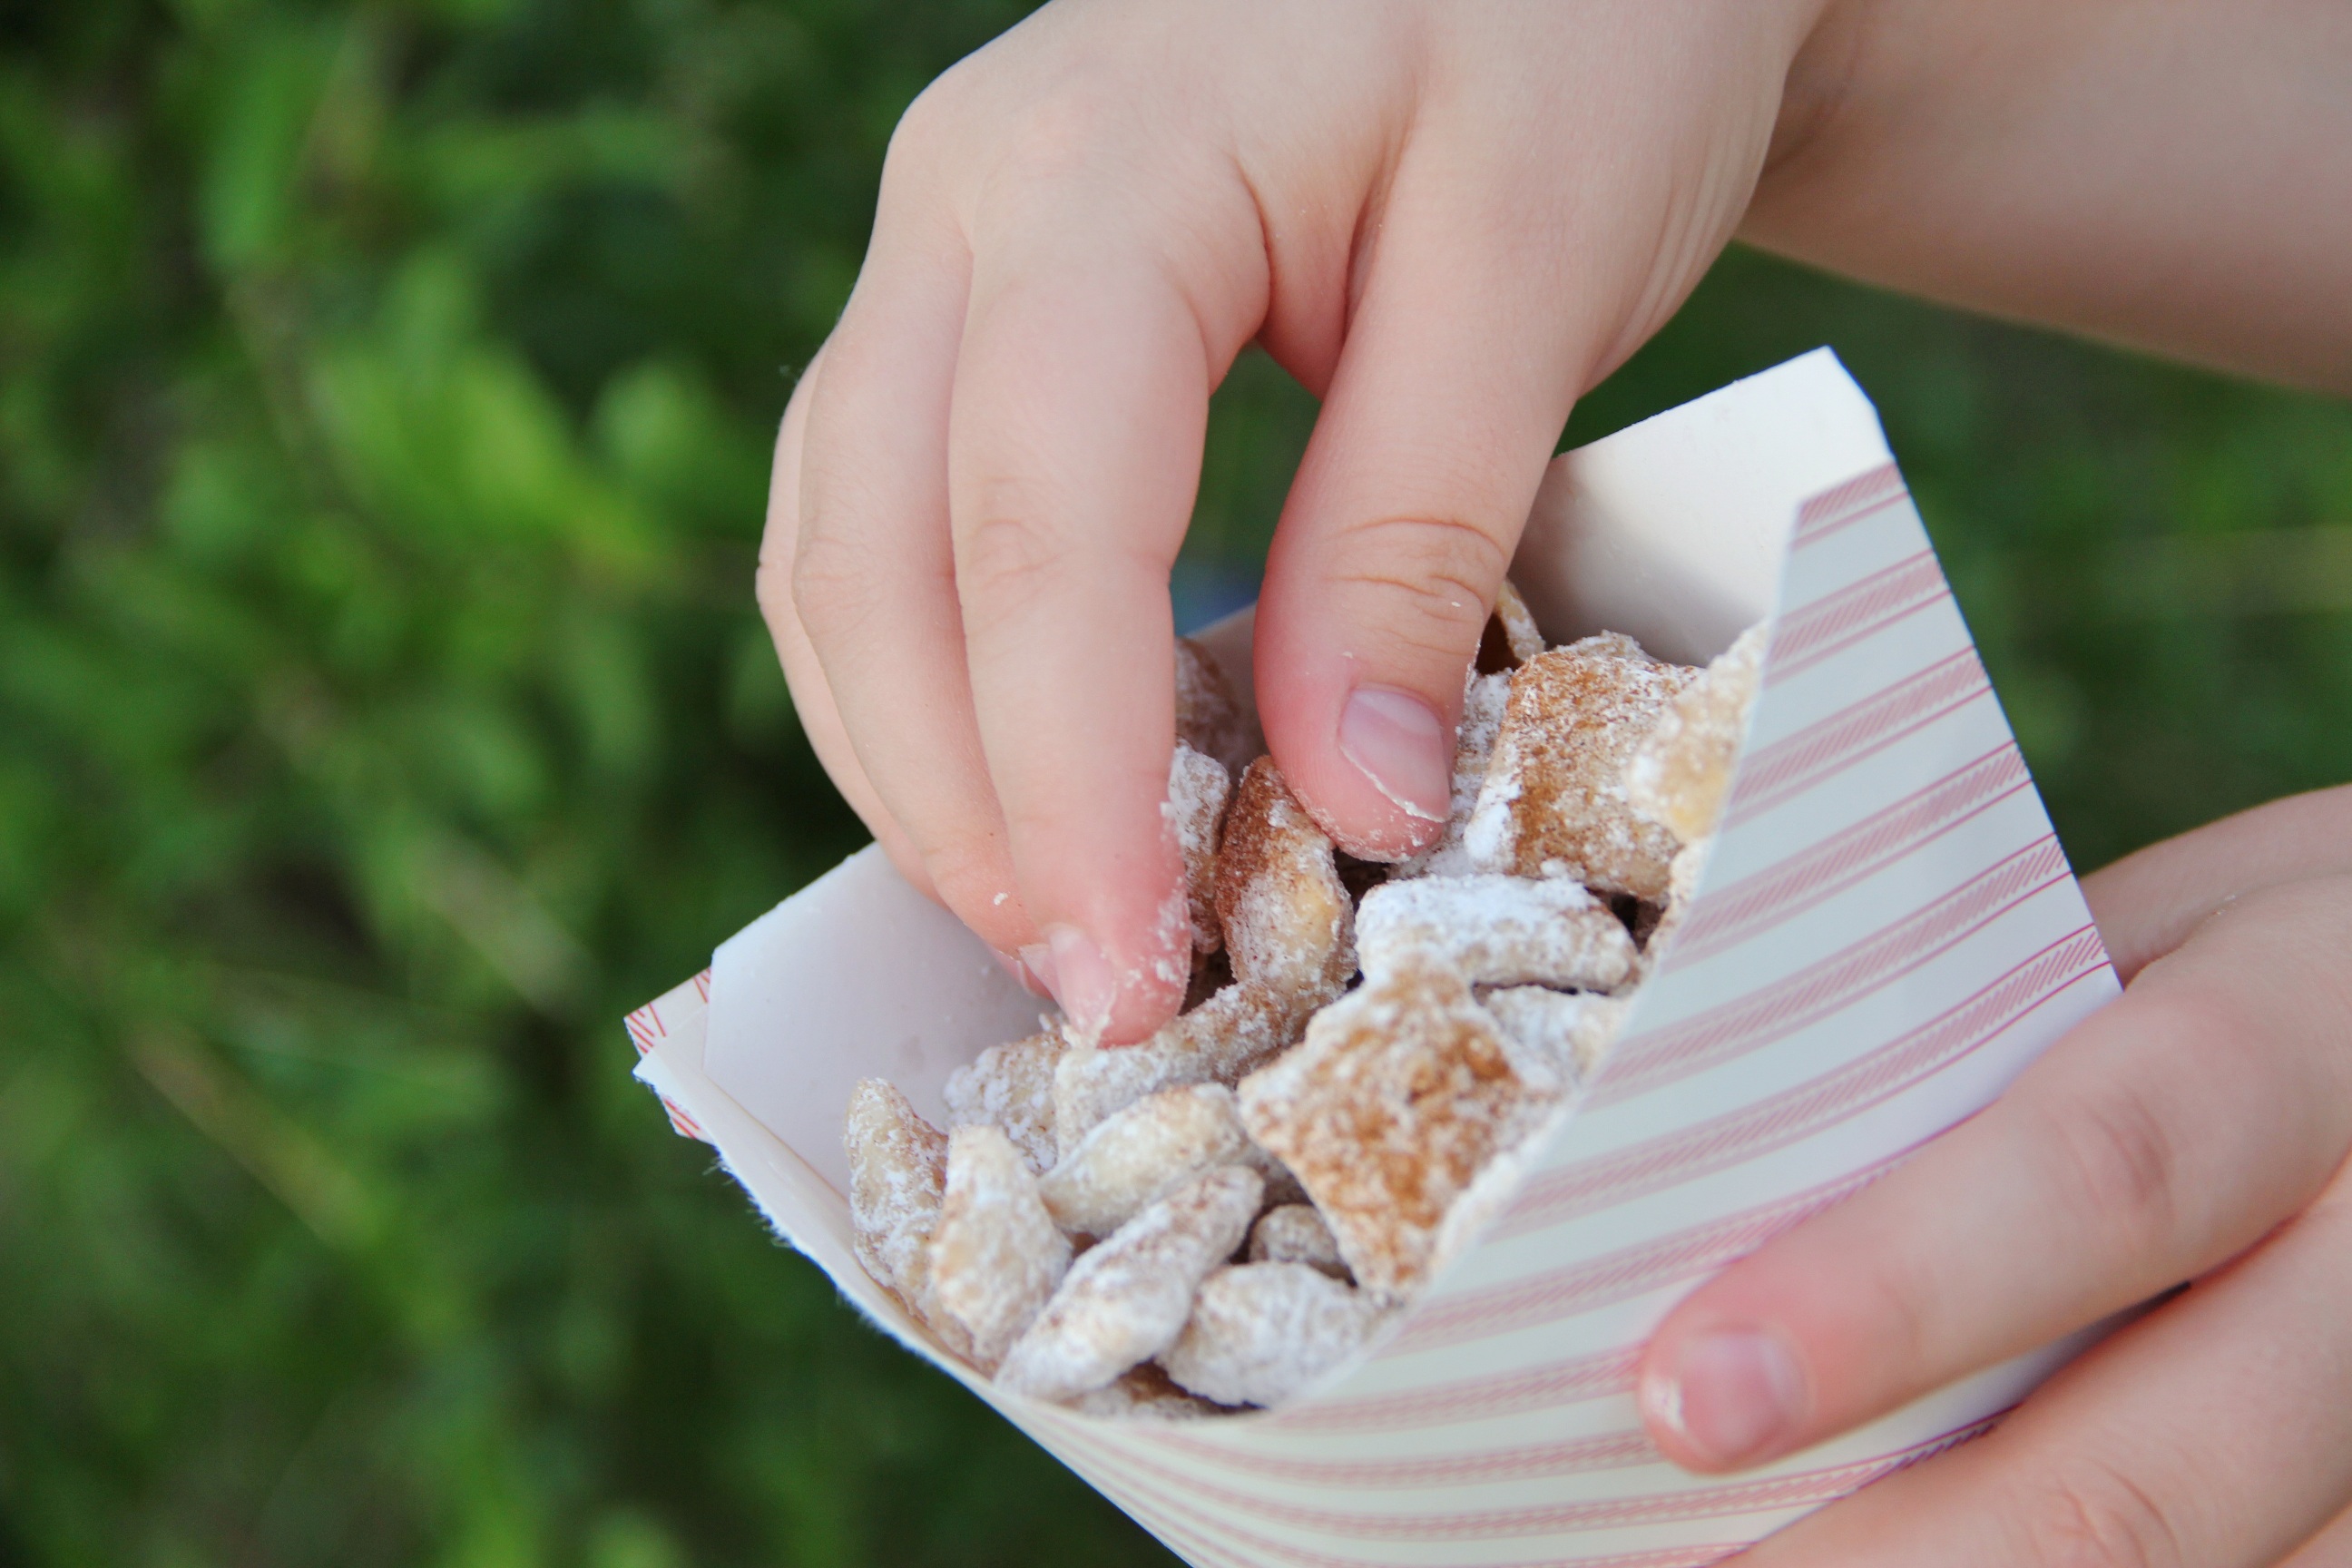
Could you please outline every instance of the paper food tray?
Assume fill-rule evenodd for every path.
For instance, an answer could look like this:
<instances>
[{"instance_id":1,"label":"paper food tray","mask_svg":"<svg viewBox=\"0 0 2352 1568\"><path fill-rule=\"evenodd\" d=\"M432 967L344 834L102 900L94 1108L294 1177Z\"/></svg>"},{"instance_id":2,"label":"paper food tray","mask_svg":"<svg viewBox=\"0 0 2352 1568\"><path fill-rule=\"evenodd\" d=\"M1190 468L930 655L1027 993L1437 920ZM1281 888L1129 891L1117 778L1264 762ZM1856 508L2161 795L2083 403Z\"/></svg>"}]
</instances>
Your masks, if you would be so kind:
<instances>
[{"instance_id":1,"label":"paper food tray","mask_svg":"<svg viewBox=\"0 0 2352 1568\"><path fill-rule=\"evenodd\" d=\"M853 1258L840 1124L854 1080L884 1075L941 1124L946 1075L987 1047L1033 1031L1038 1009L959 923L909 889L869 847L719 947L711 970L630 1016L642 1079L662 1095L679 1131L709 1142L773 1226L880 1325L972 1389L1192 1563L1216 1568L1583 1564L1675 1568L1714 1562L1822 1503L1980 1432L2068 1352L2060 1345L1966 1380L1837 1441L1734 1478L1694 1478L1663 1460L1643 1436L1630 1385L1640 1346L1667 1309L1714 1271L1863 1185L1991 1100L2039 1051L2118 991L2103 947L1866 398L1824 349L1564 456L1548 472L1513 573L1550 639L1622 629L1662 658L1702 662L1763 616L1773 617L1765 676L1715 849L1689 912L1580 1110L1491 1231L1423 1293L1368 1361L1278 1412L1189 1422L1113 1422L1001 1394L940 1349Z\"/></svg>"}]
</instances>

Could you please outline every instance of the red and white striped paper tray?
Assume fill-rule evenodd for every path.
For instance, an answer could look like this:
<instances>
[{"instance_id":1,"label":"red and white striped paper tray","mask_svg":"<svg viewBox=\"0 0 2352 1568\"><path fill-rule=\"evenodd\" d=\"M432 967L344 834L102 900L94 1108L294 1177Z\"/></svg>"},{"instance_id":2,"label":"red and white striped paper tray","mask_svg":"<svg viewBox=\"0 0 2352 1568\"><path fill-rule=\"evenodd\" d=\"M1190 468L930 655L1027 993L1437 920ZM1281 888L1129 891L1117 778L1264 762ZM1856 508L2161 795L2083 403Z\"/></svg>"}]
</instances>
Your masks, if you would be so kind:
<instances>
[{"instance_id":1,"label":"red and white striped paper tray","mask_svg":"<svg viewBox=\"0 0 2352 1568\"><path fill-rule=\"evenodd\" d=\"M1514 573L1555 641L1602 628L1628 630L1662 657L1703 660L1767 614L1773 625L1764 681L1718 839L1692 909L1583 1105L1508 1209L1364 1363L1278 1412L1195 1423L1113 1423L1001 1394L942 1352L853 1260L839 1126L855 1079L887 1076L935 1117L946 1074L986 1047L1032 1029L1035 1003L1005 980L978 942L866 850L719 948L712 970L631 1016L640 1068L682 1131L709 1140L773 1225L881 1325L973 1389L1190 1561L1208 1568L1374 1568L1407 1564L1681 1568L1717 1561L1815 1507L1980 1433L2074 1347L2059 1345L1967 1380L1838 1441L1738 1478L1693 1478L1662 1460L1640 1430L1630 1384L1640 1344L1673 1303L1721 1267L1870 1182L1991 1099L2034 1055L2118 990L2099 939L1866 399L1823 350L1563 457L1547 479Z\"/></svg>"}]
</instances>

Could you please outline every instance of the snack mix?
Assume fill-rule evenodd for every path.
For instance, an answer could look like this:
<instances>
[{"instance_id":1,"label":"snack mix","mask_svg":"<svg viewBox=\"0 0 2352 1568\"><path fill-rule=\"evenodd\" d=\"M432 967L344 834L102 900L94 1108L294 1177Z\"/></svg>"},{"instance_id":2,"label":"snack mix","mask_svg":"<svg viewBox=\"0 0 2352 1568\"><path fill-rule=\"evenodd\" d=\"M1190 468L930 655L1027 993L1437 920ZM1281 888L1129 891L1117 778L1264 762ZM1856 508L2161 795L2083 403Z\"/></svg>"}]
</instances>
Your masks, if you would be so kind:
<instances>
[{"instance_id":1,"label":"snack mix","mask_svg":"<svg viewBox=\"0 0 2352 1568\"><path fill-rule=\"evenodd\" d=\"M1200 647L1179 639L1178 724L1166 813L1185 859L1194 951L1192 998L1182 1016L1139 1046L1105 1047L1047 1017L1039 1034L990 1048L949 1079L943 1133L884 1079L859 1084L845 1121L857 1258L948 1349L1008 1390L1124 1419L1187 1418L1274 1405L1350 1363L1390 1320L1499 1212L1603 1060L1631 997L1676 923L1709 844L1761 669L1760 626L1703 670L1663 663L1613 632L1548 649L1518 595L1507 584L1466 687L1448 823L1435 847L1395 867L1359 863L1338 852L1253 740L1218 668Z\"/></svg>"}]
</instances>

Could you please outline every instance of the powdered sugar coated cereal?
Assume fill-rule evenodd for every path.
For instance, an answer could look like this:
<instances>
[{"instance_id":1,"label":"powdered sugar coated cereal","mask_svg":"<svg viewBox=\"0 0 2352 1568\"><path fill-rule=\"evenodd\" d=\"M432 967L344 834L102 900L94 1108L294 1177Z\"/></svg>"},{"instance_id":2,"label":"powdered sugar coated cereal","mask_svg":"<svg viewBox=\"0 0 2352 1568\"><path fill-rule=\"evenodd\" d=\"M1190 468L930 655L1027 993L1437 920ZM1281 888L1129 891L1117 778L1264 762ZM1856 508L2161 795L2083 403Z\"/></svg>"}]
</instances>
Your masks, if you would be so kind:
<instances>
[{"instance_id":1,"label":"powdered sugar coated cereal","mask_svg":"<svg viewBox=\"0 0 2352 1568\"><path fill-rule=\"evenodd\" d=\"M855 1086L845 1121L845 1146L851 1170L850 1198L854 1250L866 1271L912 1309L920 1292L920 1251L937 1219L944 1181L948 1138L923 1120L897 1088L881 1079L866 1079Z\"/></svg>"},{"instance_id":2,"label":"powdered sugar coated cereal","mask_svg":"<svg viewBox=\"0 0 2352 1568\"><path fill-rule=\"evenodd\" d=\"M1208 1082L1230 1083L1289 1044L1304 1018L1301 1007L1262 988L1238 984L1226 986L1142 1043L1126 1047L1073 1044L1055 1065L1054 1089L1058 1149L1068 1152L1100 1121L1150 1093L1165 1088Z\"/></svg>"},{"instance_id":3,"label":"powdered sugar coated cereal","mask_svg":"<svg viewBox=\"0 0 2352 1568\"><path fill-rule=\"evenodd\" d=\"M1465 839L1465 851L1476 868L1532 878L1570 878L1599 889L1655 900L1665 890L1667 867L1679 842L1667 827L1633 809L1623 781L1628 760L1664 708L1696 672L1652 660L1629 637L1604 633L1537 657L1513 673L1505 716Z\"/></svg>"},{"instance_id":4,"label":"powdered sugar coated cereal","mask_svg":"<svg viewBox=\"0 0 2352 1568\"><path fill-rule=\"evenodd\" d=\"M1057 1156L1053 1087L1055 1067L1068 1046L1059 1028L1049 1028L1036 1035L992 1047L950 1076L943 1089L951 1128L980 1124L995 1126L1012 1140L1034 1173L1048 1170Z\"/></svg>"},{"instance_id":5,"label":"powdered sugar coated cereal","mask_svg":"<svg viewBox=\"0 0 2352 1568\"><path fill-rule=\"evenodd\" d=\"M1090 1236L1108 1236L1144 1206L1213 1166L1250 1163L1251 1143L1240 1121L1233 1091L1222 1084L1207 1083L1158 1090L1097 1122L1039 1184L1046 1207L1063 1229Z\"/></svg>"},{"instance_id":6,"label":"powdered sugar coated cereal","mask_svg":"<svg viewBox=\"0 0 2352 1568\"><path fill-rule=\"evenodd\" d=\"M1500 1026L1516 1068L1534 1090L1563 1096L1590 1082L1612 1042L1628 1004L1591 993L1564 993L1538 986L1498 988L1484 994L1483 1003Z\"/></svg>"},{"instance_id":7,"label":"powdered sugar coated cereal","mask_svg":"<svg viewBox=\"0 0 2352 1568\"><path fill-rule=\"evenodd\" d=\"M1215 952L1223 942L1215 909L1215 864L1220 827L1232 793L1232 779L1222 763L1179 740L1172 753L1166 812L1182 857L1194 951L1202 955Z\"/></svg>"},{"instance_id":8,"label":"powdered sugar coated cereal","mask_svg":"<svg viewBox=\"0 0 2352 1568\"><path fill-rule=\"evenodd\" d=\"M1531 1110L1549 1102L1533 1094L1514 1068L1496 1021L1453 971L1430 963L1409 963L1373 979L1314 1017L1299 1047L1243 1080L1240 1100L1244 1124L1257 1142L1286 1162L1325 1217L1360 1285L1391 1296L1408 1291L1428 1277L1434 1236L1452 1203L1493 1155L1517 1137Z\"/></svg>"},{"instance_id":9,"label":"powdered sugar coated cereal","mask_svg":"<svg viewBox=\"0 0 2352 1568\"><path fill-rule=\"evenodd\" d=\"M951 1340L982 1370L992 1368L1052 1295L1070 1263L1072 1246L1057 1230L1041 1198L1037 1179L1009 1139L994 1127L977 1125L959 1129L950 1137L945 1185L936 1223L926 1245L929 1313L935 1325L952 1324Z\"/></svg>"},{"instance_id":10,"label":"powdered sugar coated cereal","mask_svg":"<svg viewBox=\"0 0 2352 1568\"><path fill-rule=\"evenodd\" d=\"M1528 984L1608 989L1625 980L1636 955L1632 938L1617 917L1577 882L1483 874L1460 877L1431 877L1387 884L1368 891L1356 915L1359 960L1367 974L1378 975L1407 959L1426 958L1448 965L1472 984Z\"/></svg>"},{"instance_id":11,"label":"powdered sugar coated cereal","mask_svg":"<svg viewBox=\"0 0 2352 1568\"><path fill-rule=\"evenodd\" d=\"M1200 1281L1239 1246L1264 1190L1257 1174L1243 1167L1226 1166L1209 1172L1144 1210L1108 1239L1079 1257L1040 1316L1013 1344L995 1374L998 1386L1048 1400L1063 1400L1103 1387L1129 1368L1165 1351L1182 1329Z\"/></svg>"},{"instance_id":12,"label":"powdered sugar coated cereal","mask_svg":"<svg viewBox=\"0 0 2352 1568\"><path fill-rule=\"evenodd\" d=\"M1672 700L1628 762L1626 793L1633 807L1668 827L1685 843L1711 834L1728 787L1737 753L1759 683L1769 628L1761 623L1749 628Z\"/></svg>"},{"instance_id":13,"label":"powdered sugar coated cereal","mask_svg":"<svg viewBox=\"0 0 2352 1568\"><path fill-rule=\"evenodd\" d=\"M1215 904L1235 979L1312 1008L1338 994L1354 971L1351 901L1338 872L1332 842L1294 797L1272 758L1262 757L1249 764L1227 816L1217 865Z\"/></svg>"},{"instance_id":14,"label":"powdered sugar coated cereal","mask_svg":"<svg viewBox=\"0 0 2352 1568\"><path fill-rule=\"evenodd\" d=\"M1301 1262L1267 1262L1223 1267L1203 1280L1181 1334L1160 1357L1160 1364L1178 1385L1222 1404L1271 1405L1290 1397L1352 1359L1385 1315L1382 1307L1367 1295Z\"/></svg>"},{"instance_id":15,"label":"powdered sugar coated cereal","mask_svg":"<svg viewBox=\"0 0 2352 1568\"><path fill-rule=\"evenodd\" d=\"M1121 1419L1166 1420L1191 1420L1231 1412L1190 1394L1173 1383L1159 1366L1148 1363L1131 1369L1107 1385L1065 1401L1068 1407L1084 1415Z\"/></svg>"},{"instance_id":16,"label":"powdered sugar coated cereal","mask_svg":"<svg viewBox=\"0 0 2352 1568\"><path fill-rule=\"evenodd\" d=\"M1328 1225L1309 1202L1281 1204L1264 1212L1252 1227L1247 1252L1250 1262L1284 1262L1306 1264L1337 1279L1347 1279L1347 1267Z\"/></svg>"}]
</instances>

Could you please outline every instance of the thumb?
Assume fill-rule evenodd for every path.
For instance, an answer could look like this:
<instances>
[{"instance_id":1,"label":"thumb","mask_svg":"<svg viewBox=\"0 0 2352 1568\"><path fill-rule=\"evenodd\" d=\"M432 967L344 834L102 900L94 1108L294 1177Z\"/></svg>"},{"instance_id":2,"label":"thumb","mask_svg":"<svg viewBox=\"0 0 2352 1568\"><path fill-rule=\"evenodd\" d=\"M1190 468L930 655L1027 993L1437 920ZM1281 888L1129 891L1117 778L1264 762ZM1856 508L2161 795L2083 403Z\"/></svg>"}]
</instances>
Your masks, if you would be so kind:
<instances>
[{"instance_id":1,"label":"thumb","mask_svg":"<svg viewBox=\"0 0 2352 1568\"><path fill-rule=\"evenodd\" d=\"M1493 212L1465 211L1462 186L1427 164L1431 199L1416 204L1403 167L1316 428L1273 541L1255 624L1255 678L1267 742L1295 791L1340 847L1363 858L1396 860L1433 842L1448 814L1454 734L1468 671L1557 437L1597 352L1561 303L1571 297L1555 235L1498 236Z\"/></svg>"}]
</instances>

